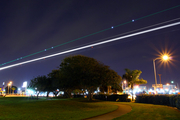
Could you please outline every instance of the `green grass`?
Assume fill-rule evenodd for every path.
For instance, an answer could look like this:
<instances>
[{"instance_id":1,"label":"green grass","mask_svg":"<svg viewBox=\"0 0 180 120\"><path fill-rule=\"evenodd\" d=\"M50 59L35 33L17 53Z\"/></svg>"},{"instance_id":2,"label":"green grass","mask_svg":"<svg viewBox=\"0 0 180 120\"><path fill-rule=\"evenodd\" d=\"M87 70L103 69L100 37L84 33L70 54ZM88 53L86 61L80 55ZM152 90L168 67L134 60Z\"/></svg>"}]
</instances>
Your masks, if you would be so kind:
<instances>
[{"instance_id":1,"label":"green grass","mask_svg":"<svg viewBox=\"0 0 180 120\"><path fill-rule=\"evenodd\" d=\"M109 112L114 110L117 109L117 105L106 104L106 102L94 102L80 101L83 99L57 99L47 100L44 98L38 99L40 100L26 98L14 97L1 97L0 100L0 120L14 119L19 120L23 119L28 120L28 119L32 120L39 119L39 120L44 119L54 119L69 120L69 119L73 120L77 120L86 118Z\"/></svg>"},{"instance_id":2,"label":"green grass","mask_svg":"<svg viewBox=\"0 0 180 120\"><path fill-rule=\"evenodd\" d=\"M120 117L113 119L114 120L133 120L131 119L136 120L180 120L180 111L178 110L172 109L171 107L159 105L147 104L134 103L130 103L122 102L122 104L126 104L131 106L132 107L132 111L131 112L124 115Z\"/></svg>"},{"instance_id":3,"label":"green grass","mask_svg":"<svg viewBox=\"0 0 180 120\"><path fill-rule=\"evenodd\" d=\"M121 102L104 102L100 101L92 102L88 102L87 99L56 99L48 100L45 98L40 98L39 100L22 97L0 97L0 120L19 120L23 119L28 120L34 120L38 119L41 120L49 119L74 120L78 120L87 118L95 116L109 112L117 109L117 106L113 104L126 104L131 106L132 107L132 111L131 112L124 115L113 120L168 120L180 120L180 111L170 108L172 107L158 105L146 104L135 103Z\"/></svg>"}]
</instances>

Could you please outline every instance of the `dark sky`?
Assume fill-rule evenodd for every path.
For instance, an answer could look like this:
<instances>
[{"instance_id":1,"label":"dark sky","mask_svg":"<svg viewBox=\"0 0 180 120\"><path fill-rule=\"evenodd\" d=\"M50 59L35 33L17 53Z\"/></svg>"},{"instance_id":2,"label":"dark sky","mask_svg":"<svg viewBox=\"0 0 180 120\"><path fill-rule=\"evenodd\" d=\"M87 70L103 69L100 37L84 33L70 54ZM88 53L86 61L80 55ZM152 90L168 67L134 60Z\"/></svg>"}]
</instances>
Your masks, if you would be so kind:
<instances>
[{"instance_id":1,"label":"dark sky","mask_svg":"<svg viewBox=\"0 0 180 120\"><path fill-rule=\"evenodd\" d=\"M2 64L21 57L70 41L117 25L128 22L129 23L122 26L117 27L105 31L53 49L1 66L1 67L47 55L78 47L105 40L109 38L119 37L123 33L149 26L175 19L180 18L180 7L175 8L164 12L147 17L146 16L175 6L180 5L180 0L130 0L78 0L0 0L0 64ZM180 83L180 36L180 25L140 35L93 47L43 60L11 68L5 69L0 71L0 82L6 82L6 86L9 81L13 81L13 85L21 87L23 82L26 81L30 82L31 79L39 75L46 75L59 66L62 60L66 57L79 54L95 58L114 70L121 76L125 73L124 69L127 68L133 70L137 69L142 71L141 77L149 82L146 86L150 87L154 82L153 64L152 61L164 52L168 52L172 57L171 62L163 64L162 65L160 60L156 60L157 74L162 74L162 83L164 84L172 80L176 83ZM179 21L177 20L166 23L168 24ZM143 17L143 19L136 20L136 19ZM133 20L134 18L135 22L129 22ZM159 78L157 75L158 82L159 84Z\"/></svg>"}]
</instances>

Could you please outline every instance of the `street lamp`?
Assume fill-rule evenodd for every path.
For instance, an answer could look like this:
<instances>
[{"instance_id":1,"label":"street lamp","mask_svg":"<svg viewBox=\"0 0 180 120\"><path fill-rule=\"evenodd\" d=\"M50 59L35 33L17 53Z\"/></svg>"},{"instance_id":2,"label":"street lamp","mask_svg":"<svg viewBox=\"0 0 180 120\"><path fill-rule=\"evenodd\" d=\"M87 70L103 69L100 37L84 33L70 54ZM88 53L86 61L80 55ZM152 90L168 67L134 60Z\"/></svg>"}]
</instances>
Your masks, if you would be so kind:
<instances>
[{"instance_id":1,"label":"street lamp","mask_svg":"<svg viewBox=\"0 0 180 120\"><path fill-rule=\"evenodd\" d=\"M11 85L10 92L11 94L12 82L13 81L10 81L10 87Z\"/></svg>"},{"instance_id":2,"label":"street lamp","mask_svg":"<svg viewBox=\"0 0 180 120\"><path fill-rule=\"evenodd\" d=\"M11 81L8 83L8 94L9 94L9 91L11 92L11 89L9 88L12 85L12 81ZM9 89L10 89L10 90Z\"/></svg>"},{"instance_id":3,"label":"street lamp","mask_svg":"<svg viewBox=\"0 0 180 120\"><path fill-rule=\"evenodd\" d=\"M10 82L8 85L8 93L9 95L9 90Z\"/></svg>"},{"instance_id":4,"label":"street lamp","mask_svg":"<svg viewBox=\"0 0 180 120\"><path fill-rule=\"evenodd\" d=\"M156 71L155 62L157 59L161 59L165 61L167 61L169 58L169 56L165 55L163 55L162 58L159 58L153 59L153 64L154 70L155 84L155 89L154 90L156 94L157 82Z\"/></svg>"}]
</instances>

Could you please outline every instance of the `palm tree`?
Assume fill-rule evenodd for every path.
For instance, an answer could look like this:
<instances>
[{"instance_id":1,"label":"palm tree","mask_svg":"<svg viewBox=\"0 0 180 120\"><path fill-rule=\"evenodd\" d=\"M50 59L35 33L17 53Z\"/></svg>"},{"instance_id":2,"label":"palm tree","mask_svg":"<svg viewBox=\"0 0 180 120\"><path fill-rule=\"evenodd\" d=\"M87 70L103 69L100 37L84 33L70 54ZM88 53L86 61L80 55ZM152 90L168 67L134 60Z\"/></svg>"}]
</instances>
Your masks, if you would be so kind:
<instances>
[{"instance_id":1,"label":"palm tree","mask_svg":"<svg viewBox=\"0 0 180 120\"><path fill-rule=\"evenodd\" d=\"M123 79L126 79L128 82L128 86L130 86L133 92L134 84L145 84L148 82L142 78L140 80L139 77L142 72L143 71L137 70L133 70L125 69L126 73L123 75ZM132 101L133 99L133 93L132 95Z\"/></svg>"},{"instance_id":2,"label":"palm tree","mask_svg":"<svg viewBox=\"0 0 180 120\"><path fill-rule=\"evenodd\" d=\"M14 94L14 90L16 90L16 88L14 87L10 88L13 90L13 94Z\"/></svg>"}]
</instances>

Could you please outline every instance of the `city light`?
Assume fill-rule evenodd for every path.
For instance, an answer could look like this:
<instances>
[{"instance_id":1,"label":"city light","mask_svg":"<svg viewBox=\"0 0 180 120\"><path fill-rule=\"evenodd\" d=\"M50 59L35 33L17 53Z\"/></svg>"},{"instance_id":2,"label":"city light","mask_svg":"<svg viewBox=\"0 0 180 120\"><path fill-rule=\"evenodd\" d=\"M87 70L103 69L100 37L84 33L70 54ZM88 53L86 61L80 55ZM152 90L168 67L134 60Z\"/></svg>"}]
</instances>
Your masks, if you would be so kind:
<instances>
[{"instance_id":1,"label":"city light","mask_svg":"<svg viewBox=\"0 0 180 120\"><path fill-rule=\"evenodd\" d=\"M28 94L34 94L34 91L30 89L27 89Z\"/></svg>"},{"instance_id":2,"label":"city light","mask_svg":"<svg viewBox=\"0 0 180 120\"><path fill-rule=\"evenodd\" d=\"M24 83L23 81L23 86L21 87L27 87L27 81L25 81Z\"/></svg>"},{"instance_id":3,"label":"city light","mask_svg":"<svg viewBox=\"0 0 180 120\"><path fill-rule=\"evenodd\" d=\"M23 81L23 86L21 86L25 88L25 93L26 95L27 85L27 81L25 81L24 83Z\"/></svg>"}]
</instances>

